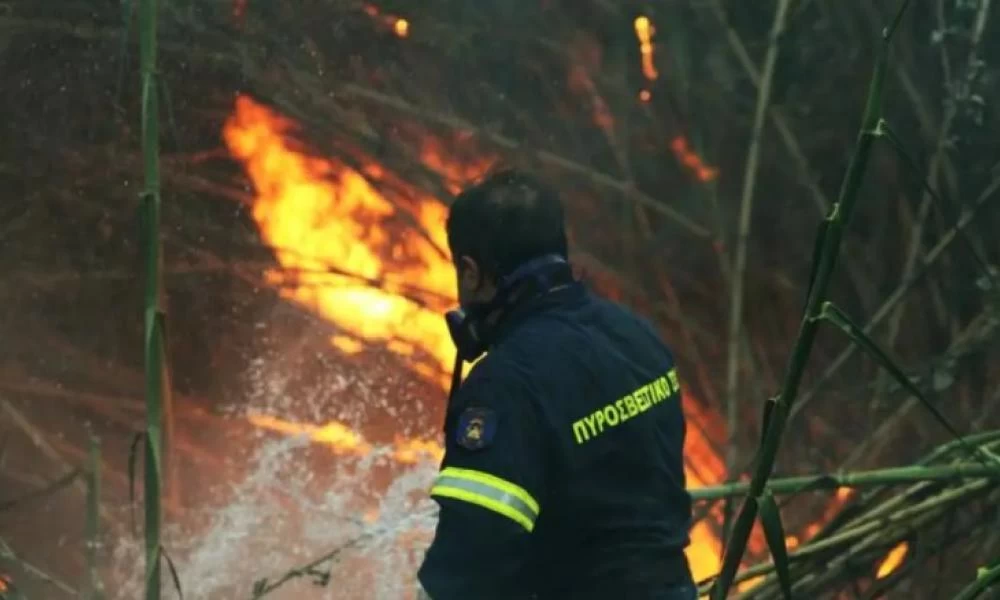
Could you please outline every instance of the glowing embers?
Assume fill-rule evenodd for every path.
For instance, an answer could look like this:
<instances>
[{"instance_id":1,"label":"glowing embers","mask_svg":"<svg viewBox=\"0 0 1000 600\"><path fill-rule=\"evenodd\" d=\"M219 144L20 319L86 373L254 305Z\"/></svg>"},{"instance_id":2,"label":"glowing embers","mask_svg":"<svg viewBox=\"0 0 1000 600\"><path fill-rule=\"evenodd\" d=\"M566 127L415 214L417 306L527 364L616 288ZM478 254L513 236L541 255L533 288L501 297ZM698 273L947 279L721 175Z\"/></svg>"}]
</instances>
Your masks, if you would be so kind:
<instances>
[{"instance_id":1,"label":"glowing embers","mask_svg":"<svg viewBox=\"0 0 1000 600\"><path fill-rule=\"evenodd\" d=\"M670 144L671 149L679 162L698 178L701 182L708 182L718 178L718 169L706 165L698 154L693 151L684 137L678 136L673 139Z\"/></svg>"},{"instance_id":2,"label":"glowing embers","mask_svg":"<svg viewBox=\"0 0 1000 600\"><path fill-rule=\"evenodd\" d=\"M365 4L364 9L365 13L371 17L386 25L397 37L404 38L408 37L410 32L410 25L409 21L398 16L383 14L377 6L370 4Z\"/></svg>"},{"instance_id":3,"label":"glowing embers","mask_svg":"<svg viewBox=\"0 0 1000 600\"><path fill-rule=\"evenodd\" d=\"M908 554L909 548L907 542L902 542L893 548L882 561L878 567L876 577L880 579L887 577L897 570L903 563Z\"/></svg>"},{"instance_id":4,"label":"glowing embers","mask_svg":"<svg viewBox=\"0 0 1000 600\"><path fill-rule=\"evenodd\" d=\"M657 79L658 75L654 59L652 38L655 33L655 28L648 17L640 16L635 19L634 24L635 31L640 44L640 51L642 58L642 70L645 77L651 81Z\"/></svg>"},{"instance_id":5,"label":"glowing embers","mask_svg":"<svg viewBox=\"0 0 1000 600\"><path fill-rule=\"evenodd\" d=\"M655 28L648 17L644 16L639 16L634 21L634 29L639 42L639 47L641 59L642 72L647 81L652 82L658 78L658 72L656 68L654 56L654 47L652 42L652 38L655 33ZM648 102L651 98L651 93L647 88L640 91L639 97L641 101Z\"/></svg>"}]
</instances>

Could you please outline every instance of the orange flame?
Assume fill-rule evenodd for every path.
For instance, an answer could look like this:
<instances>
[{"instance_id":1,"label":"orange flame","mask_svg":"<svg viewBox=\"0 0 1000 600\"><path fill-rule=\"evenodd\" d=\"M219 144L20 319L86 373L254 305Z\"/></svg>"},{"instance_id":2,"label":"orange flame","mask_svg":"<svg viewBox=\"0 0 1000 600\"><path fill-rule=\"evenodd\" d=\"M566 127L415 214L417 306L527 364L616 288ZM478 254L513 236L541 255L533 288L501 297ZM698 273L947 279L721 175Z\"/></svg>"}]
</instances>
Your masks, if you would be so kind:
<instances>
[{"instance_id":1,"label":"orange flame","mask_svg":"<svg viewBox=\"0 0 1000 600\"><path fill-rule=\"evenodd\" d=\"M899 568L904 561L908 553L909 549L907 542L902 542L893 548L885 557L877 569L876 578L881 579L887 577Z\"/></svg>"},{"instance_id":2,"label":"orange flame","mask_svg":"<svg viewBox=\"0 0 1000 600\"><path fill-rule=\"evenodd\" d=\"M409 32L409 23L406 19L398 18L393 24L393 29L395 33L398 37L404 38L408 36Z\"/></svg>"},{"instance_id":3,"label":"orange flame","mask_svg":"<svg viewBox=\"0 0 1000 600\"><path fill-rule=\"evenodd\" d=\"M642 59L642 68L644 76L651 81L657 79L658 75L654 60L653 51L652 37L655 33L655 29L648 17L644 16L640 16L635 19L634 24L636 35L640 43L640 51Z\"/></svg>"},{"instance_id":4,"label":"orange flame","mask_svg":"<svg viewBox=\"0 0 1000 600\"><path fill-rule=\"evenodd\" d=\"M313 442L328 445L336 455L364 457L372 452L374 446L344 423L333 421L321 426L310 424L296 423L268 415L252 414L247 417L251 423L260 428L292 436L306 436ZM443 456L443 448L438 444L429 440L409 439L398 435L391 447L390 457L397 462L403 464L414 464L424 460L440 461Z\"/></svg>"},{"instance_id":5,"label":"orange flame","mask_svg":"<svg viewBox=\"0 0 1000 600\"><path fill-rule=\"evenodd\" d=\"M766 577L765 575L757 575L736 584L737 591L742 592L747 592L765 581Z\"/></svg>"},{"instance_id":6,"label":"orange flame","mask_svg":"<svg viewBox=\"0 0 1000 600\"><path fill-rule=\"evenodd\" d=\"M718 169L707 166L697 154L689 149L687 140L683 137L679 136L673 139L670 144L671 148L680 163L689 169L701 182L708 182L718 178Z\"/></svg>"},{"instance_id":7,"label":"orange flame","mask_svg":"<svg viewBox=\"0 0 1000 600\"><path fill-rule=\"evenodd\" d=\"M308 306L352 336L393 346L399 352L413 356L414 368L423 375L433 377L446 385L455 351L440 313L452 303L455 285L453 267L443 253L446 246L443 230L447 207L431 199L422 199L410 215L428 233L426 238L400 221L401 209L376 191L367 177L335 160L306 157L294 149L284 135L293 129L292 123L246 97L238 98L235 113L224 126L224 138L232 154L243 163L258 192L252 213L264 240L273 248L283 269L267 273L268 282L280 287L281 296ZM405 294L418 281L422 290L439 299L432 307ZM394 258L390 269L383 262L383 256ZM414 356L418 349L427 357L423 360Z\"/></svg>"},{"instance_id":8,"label":"orange flame","mask_svg":"<svg viewBox=\"0 0 1000 600\"><path fill-rule=\"evenodd\" d=\"M392 15L383 15L377 6L371 4L367 4L362 7L365 13L374 19L377 19L392 29L393 33L399 37L404 38L408 37L410 29L410 24L406 19Z\"/></svg>"},{"instance_id":9,"label":"orange flame","mask_svg":"<svg viewBox=\"0 0 1000 600\"><path fill-rule=\"evenodd\" d=\"M309 308L344 331L331 337L331 343L348 354L362 351L367 343L381 344L404 359L413 370L447 388L454 349L440 313L455 301L454 269L446 252L444 226L446 207L435 199L419 195L391 202L369 182L387 177L380 166L372 164L354 171L339 160L306 156L287 137L295 125L247 97L240 97L222 132L231 154L242 162L257 191L252 213L264 241L272 246L282 269L267 273L267 280L278 287L282 296ZM344 456L366 456L374 446L344 423L301 424L266 415L250 415L253 425L285 435L304 435ZM691 488L718 483L725 469L699 428L689 429L687 477ZM703 520L693 527L688 555L696 578L711 577L719 568L720 543L710 525ZM422 150L426 166L445 174L453 191L482 174L490 161L467 164L449 163L440 145L427 141ZM432 441L397 438L391 448L392 458L409 464L425 457L440 459L442 447ZM416 282L438 300L420 303L405 294ZM689 402L693 422L708 423L713 419ZM418 236L412 222L425 231Z\"/></svg>"}]
</instances>

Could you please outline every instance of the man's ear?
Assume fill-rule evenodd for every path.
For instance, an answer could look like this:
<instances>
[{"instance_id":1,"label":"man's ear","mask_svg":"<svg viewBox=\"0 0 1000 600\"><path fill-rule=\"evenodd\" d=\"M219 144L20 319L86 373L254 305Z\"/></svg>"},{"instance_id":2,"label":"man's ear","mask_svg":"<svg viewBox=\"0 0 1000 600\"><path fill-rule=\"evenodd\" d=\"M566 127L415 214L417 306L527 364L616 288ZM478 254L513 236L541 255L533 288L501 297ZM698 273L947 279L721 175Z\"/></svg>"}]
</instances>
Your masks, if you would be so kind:
<instances>
[{"instance_id":1,"label":"man's ear","mask_svg":"<svg viewBox=\"0 0 1000 600\"><path fill-rule=\"evenodd\" d=\"M484 282L482 272L477 262L469 256L460 256L458 264L458 274L461 286L468 290L473 291L479 290Z\"/></svg>"}]
</instances>

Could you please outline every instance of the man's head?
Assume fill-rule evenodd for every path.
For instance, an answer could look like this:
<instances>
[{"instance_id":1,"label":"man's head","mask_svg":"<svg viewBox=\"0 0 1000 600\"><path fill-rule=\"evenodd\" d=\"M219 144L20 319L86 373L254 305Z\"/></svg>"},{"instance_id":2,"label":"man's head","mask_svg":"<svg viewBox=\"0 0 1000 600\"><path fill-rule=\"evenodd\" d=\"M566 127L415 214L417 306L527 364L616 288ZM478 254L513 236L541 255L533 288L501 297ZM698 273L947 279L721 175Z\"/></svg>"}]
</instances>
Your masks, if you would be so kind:
<instances>
[{"instance_id":1,"label":"man's head","mask_svg":"<svg viewBox=\"0 0 1000 600\"><path fill-rule=\"evenodd\" d=\"M548 254L557 254L567 258L567 242L562 204L555 192L534 178L514 170L505 170L493 174L458 195L451 207L447 223L448 242L457 271L459 299L463 306L489 301L495 293L498 280L529 260Z\"/></svg>"}]
</instances>

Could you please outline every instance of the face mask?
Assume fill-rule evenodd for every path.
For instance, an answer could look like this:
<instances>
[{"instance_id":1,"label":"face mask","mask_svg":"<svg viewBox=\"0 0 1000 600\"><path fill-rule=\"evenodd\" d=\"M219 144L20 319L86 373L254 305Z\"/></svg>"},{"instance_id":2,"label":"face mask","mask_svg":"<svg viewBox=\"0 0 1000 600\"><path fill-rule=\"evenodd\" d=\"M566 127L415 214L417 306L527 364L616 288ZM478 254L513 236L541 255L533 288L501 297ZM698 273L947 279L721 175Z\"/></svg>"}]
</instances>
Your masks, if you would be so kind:
<instances>
[{"instance_id":1,"label":"face mask","mask_svg":"<svg viewBox=\"0 0 1000 600\"><path fill-rule=\"evenodd\" d=\"M479 358L489 348L493 328L487 318L493 316L493 322L497 321L516 304L537 296L550 288L553 280L553 276L565 272L570 266L562 256L551 254L534 259L524 264L498 282L496 293L491 301L449 311L445 316L449 331L458 352L457 365L464 361L471 362ZM512 298L513 293L521 284L530 281L534 292Z\"/></svg>"}]
</instances>

